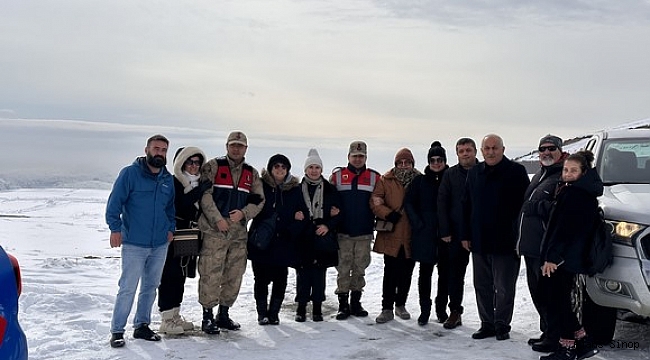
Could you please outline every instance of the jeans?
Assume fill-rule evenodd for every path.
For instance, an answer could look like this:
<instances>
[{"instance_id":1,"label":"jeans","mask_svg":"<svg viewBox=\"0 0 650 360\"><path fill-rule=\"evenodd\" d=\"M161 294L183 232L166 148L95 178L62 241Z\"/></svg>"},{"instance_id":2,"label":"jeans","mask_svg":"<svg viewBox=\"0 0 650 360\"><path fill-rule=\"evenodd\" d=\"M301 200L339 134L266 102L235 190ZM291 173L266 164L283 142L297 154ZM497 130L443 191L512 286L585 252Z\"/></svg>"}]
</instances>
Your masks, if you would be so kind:
<instances>
[{"instance_id":1,"label":"jeans","mask_svg":"<svg viewBox=\"0 0 650 360\"><path fill-rule=\"evenodd\" d=\"M134 328L150 323L152 307L156 296L156 290L159 286L169 243L155 248L148 248L127 244L122 244L121 255L121 275L118 284L119 288L115 303L111 324L111 333L124 333L127 320L132 308L139 282L141 282L134 322Z\"/></svg>"}]
</instances>

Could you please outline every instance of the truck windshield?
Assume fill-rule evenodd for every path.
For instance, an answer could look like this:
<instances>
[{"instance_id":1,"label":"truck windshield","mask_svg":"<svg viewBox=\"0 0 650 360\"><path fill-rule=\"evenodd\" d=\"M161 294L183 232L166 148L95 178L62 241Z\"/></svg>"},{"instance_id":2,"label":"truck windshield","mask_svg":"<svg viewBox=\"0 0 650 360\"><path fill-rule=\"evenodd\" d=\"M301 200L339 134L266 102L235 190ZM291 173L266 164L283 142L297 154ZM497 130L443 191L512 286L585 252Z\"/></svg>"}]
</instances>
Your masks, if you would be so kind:
<instances>
[{"instance_id":1,"label":"truck windshield","mask_svg":"<svg viewBox=\"0 0 650 360\"><path fill-rule=\"evenodd\" d=\"M650 183L650 139L607 139L604 144L603 149L600 153L598 161L598 171L602 178L604 184L629 183L641 183L646 184Z\"/></svg>"}]
</instances>

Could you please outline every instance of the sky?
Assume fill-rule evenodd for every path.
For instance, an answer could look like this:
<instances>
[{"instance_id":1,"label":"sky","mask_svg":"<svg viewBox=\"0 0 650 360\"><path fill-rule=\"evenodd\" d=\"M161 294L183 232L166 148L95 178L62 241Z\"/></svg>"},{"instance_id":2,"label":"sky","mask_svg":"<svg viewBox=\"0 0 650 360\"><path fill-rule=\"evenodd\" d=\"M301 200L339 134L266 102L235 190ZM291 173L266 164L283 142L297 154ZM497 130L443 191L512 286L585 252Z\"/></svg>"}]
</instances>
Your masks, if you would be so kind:
<instances>
[{"instance_id":1,"label":"sky","mask_svg":"<svg viewBox=\"0 0 650 360\"><path fill-rule=\"evenodd\" d=\"M210 156L223 153L225 137L230 130L243 130L251 140L250 154L260 168L274 152L290 153L295 163L302 163L310 147L318 147L325 155L326 169L345 164L348 143L361 139L369 144L369 163L384 173L398 148L411 147L422 165L430 142L439 139L453 156L453 143L465 135L479 140L490 132L503 136L507 156L516 156L534 150L540 137L550 132L567 138L626 122L649 118L650 0L564 1L339 0L322 1L260 0L168 2L162 1L5 1L0 2L0 120L0 162L4 172L51 169L62 172L103 171L114 175L124 163L141 154L143 139L156 132L169 133L172 146L201 145ZM33 160L28 163L13 157L17 152Z\"/></svg>"},{"instance_id":2,"label":"sky","mask_svg":"<svg viewBox=\"0 0 650 360\"><path fill-rule=\"evenodd\" d=\"M532 351L526 342L528 338L539 335L538 318L527 288L523 263L518 278L511 335L511 339L502 342L494 339L472 340L470 335L480 327L473 286L471 261L466 276L463 325L453 330L445 330L433 317L427 326L418 326L416 320L419 315L416 266L406 307L413 314L410 320L396 319L385 324L375 324L375 317L381 312L381 289L384 257L374 252L366 275L367 284L362 298L363 306L371 313L365 318L351 317L343 322L335 319L338 304L334 293L336 286L336 272L333 267L327 271L326 298L322 308L325 321L316 323L311 320L311 305L308 306L308 320L303 323L294 322L295 271L289 270L288 284L278 326L258 326L256 319L252 269L249 263L238 299L230 310L231 317L242 325L241 330L209 336L197 331L187 336L163 336L163 340L155 343L133 339L131 326L134 313L129 317L125 348L113 349L109 346L110 321L119 277L120 249L110 249L108 240L109 230L104 221L105 205L109 190L69 189L21 189L13 191L0 191L0 245L19 259L22 276L22 294L19 300L19 321L27 336L30 360L89 360L212 359L283 360L296 359L327 360L351 359L366 360L443 360L452 359L475 360L537 360L541 354ZM650 360L650 325L618 321L613 344L603 346L594 360ZM198 327L202 314L198 301L197 278L187 280L181 313ZM160 316L154 303L151 328L157 330L160 325Z\"/></svg>"}]
</instances>

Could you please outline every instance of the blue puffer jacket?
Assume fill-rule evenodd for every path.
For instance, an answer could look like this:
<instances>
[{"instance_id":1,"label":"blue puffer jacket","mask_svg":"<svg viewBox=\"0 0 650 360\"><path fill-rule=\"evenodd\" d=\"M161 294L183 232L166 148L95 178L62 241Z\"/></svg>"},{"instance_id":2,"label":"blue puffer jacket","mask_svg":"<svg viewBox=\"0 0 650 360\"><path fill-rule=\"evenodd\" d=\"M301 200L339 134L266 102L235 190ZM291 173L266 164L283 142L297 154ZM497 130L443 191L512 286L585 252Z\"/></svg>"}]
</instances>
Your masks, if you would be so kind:
<instances>
[{"instance_id":1,"label":"blue puffer jacket","mask_svg":"<svg viewBox=\"0 0 650 360\"><path fill-rule=\"evenodd\" d=\"M175 230L174 188L172 175L163 167L158 174L152 173L148 168L145 157L139 157L130 165L121 170L115 182L107 203L106 212L106 221L111 232L122 231L122 243L143 247L158 247L167 243L167 234Z\"/></svg>"}]
</instances>

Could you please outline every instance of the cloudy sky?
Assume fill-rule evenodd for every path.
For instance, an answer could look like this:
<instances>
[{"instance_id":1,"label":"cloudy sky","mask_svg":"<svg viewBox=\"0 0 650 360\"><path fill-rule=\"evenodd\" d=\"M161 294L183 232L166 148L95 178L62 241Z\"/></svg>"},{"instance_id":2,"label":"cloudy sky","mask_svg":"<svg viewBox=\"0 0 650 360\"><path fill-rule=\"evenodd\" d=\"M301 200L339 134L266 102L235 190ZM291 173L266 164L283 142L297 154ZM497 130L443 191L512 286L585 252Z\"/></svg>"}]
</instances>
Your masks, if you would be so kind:
<instances>
[{"instance_id":1,"label":"cloudy sky","mask_svg":"<svg viewBox=\"0 0 650 360\"><path fill-rule=\"evenodd\" d=\"M538 138L550 132L566 138L626 122L650 117L650 0L585 1L443 0L356 0L116 1L59 0L55 1L5 0L0 3L0 157L1 168L21 169L25 162L14 154L30 158L33 168L52 166L79 171L97 164L112 171L142 152L145 137L158 131L170 136L172 146L199 145L210 155L221 154L228 130L241 129L251 138L249 153L261 165L275 152L295 154L294 163L302 163L310 146L319 147L330 167L344 163L348 143L359 138L367 141L370 147L369 163L384 172L398 147L411 147L422 165L430 142L439 139L448 149L452 164L454 140L465 135L478 139L491 131L503 135L509 156L520 155L536 147Z\"/></svg>"}]
</instances>

